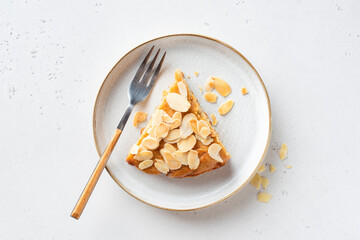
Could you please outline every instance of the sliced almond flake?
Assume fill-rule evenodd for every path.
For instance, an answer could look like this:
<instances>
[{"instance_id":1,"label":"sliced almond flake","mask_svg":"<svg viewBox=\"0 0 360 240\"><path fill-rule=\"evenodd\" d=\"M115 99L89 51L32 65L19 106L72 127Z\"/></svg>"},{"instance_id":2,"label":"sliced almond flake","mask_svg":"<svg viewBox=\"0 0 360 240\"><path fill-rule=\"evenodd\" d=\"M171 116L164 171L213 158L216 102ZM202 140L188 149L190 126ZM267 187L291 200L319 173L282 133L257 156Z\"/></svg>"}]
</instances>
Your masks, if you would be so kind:
<instances>
[{"instance_id":1,"label":"sliced almond flake","mask_svg":"<svg viewBox=\"0 0 360 240\"><path fill-rule=\"evenodd\" d=\"M258 172L258 173L262 173L265 169L265 168L264 164L262 164L259 169Z\"/></svg>"},{"instance_id":2,"label":"sliced almond flake","mask_svg":"<svg viewBox=\"0 0 360 240\"><path fill-rule=\"evenodd\" d=\"M148 150L152 150L156 149L159 145L159 140L155 137L148 135L150 136L145 137L142 141L141 145Z\"/></svg>"},{"instance_id":3,"label":"sliced almond flake","mask_svg":"<svg viewBox=\"0 0 360 240\"><path fill-rule=\"evenodd\" d=\"M134 160L135 159L139 161L147 160L152 158L153 157L153 153L152 152L147 150L142 150L144 151L141 151L134 156Z\"/></svg>"},{"instance_id":4,"label":"sliced almond flake","mask_svg":"<svg viewBox=\"0 0 360 240\"><path fill-rule=\"evenodd\" d=\"M259 189L260 187L261 182L261 178L259 174L257 172L251 180L250 183L255 187L257 188L255 189Z\"/></svg>"},{"instance_id":5,"label":"sliced almond flake","mask_svg":"<svg viewBox=\"0 0 360 240\"><path fill-rule=\"evenodd\" d=\"M184 139L182 139L178 142L177 143L178 149L182 152L187 152L192 149L195 145L197 140L196 139L194 135L190 135L188 138Z\"/></svg>"},{"instance_id":6,"label":"sliced almond flake","mask_svg":"<svg viewBox=\"0 0 360 240\"><path fill-rule=\"evenodd\" d=\"M155 129L154 134L156 138L164 138L168 135L169 131L169 127L164 123L160 123Z\"/></svg>"},{"instance_id":7,"label":"sliced almond flake","mask_svg":"<svg viewBox=\"0 0 360 240\"><path fill-rule=\"evenodd\" d=\"M153 161L151 160L145 160L143 161L138 165L139 169L143 170L152 166L153 165Z\"/></svg>"},{"instance_id":8,"label":"sliced almond flake","mask_svg":"<svg viewBox=\"0 0 360 240\"><path fill-rule=\"evenodd\" d=\"M214 81L211 77L205 82L204 86L204 90L207 92L213 91L212 90L214 87Z\"/></svg>"},{"instance_id":9,"label":"sliced almond flake","mask_svg":"<svg viewBox=\"0 0 360 240\"><path fill-rule=\"evenodd\" d=\"M204 145L208 145L213 142L213 137L212 139L209 135L206 139L200 140Z\"/></svg>"},{"instance_id":10,"label":"sliced almond flake","mask_svg":"<svg viewBox=\"0 0 360 240\"><path fill-rule=\"evenodd\" d=\"M147 133L152 136L155 136L155 132L154 134L155 130L155 127L149 127L146 132Z\"/></svg>"},{"instance_id":11,"label":"sliced almond flake","mask_svg":"<svg viewBox=\"0 0 360 240\"><path fill-rule=\"evenodd\" d=\"M199 74L198 72L197 72L194 73L197 78Z\"/></svg>"},{"instance_id":12,"label":"sliced almond flake","mask_svg":"<svg viewBox=\"0 0 360 240\"><path fill-rule=\"evenodd\" d=\"M131 147L130 152L130 153L135 155L136 154L139 152L139 147L140 149L139 145L135 144Z\"/></svg>"},{"instance_id":13,"label":"sliced almond flake","mask_svg":"<svg viewBox=\"0 0 360 240\"><path fill-rule=\"evenodd\" d=\"M189 123L191 128L193 131L194 132L198 134L198 121L195 119L190 119Z\"/></svg>"},{"instance_id":14,"label":"sliced almond flake","mask_svg":"<svg viewBox=\"0 0 360 240\"><path fill-rule=\"evenodd\" d=\"M200 131L199 130L199 135L205 139L209 136L211 132L209 128L207 127L202 127Z\"/></svg>"},{"instance_id":15,"label":"sliced almond flake","mask_svg":"<svg viewBox=\"0 0 360 240\"><path fill-rule=\"evenodd\" d=\"M195 115L192 113L188 113L190 114L186 114L183 118L180 127L180 137L184 139L191 135L193 132L193 131L189 123L190 120L193 119L197 119Z\"/></svg>"},{"instance_id":16,"label":"sliced almond flake","mask_svg":"<svg viewBox=\"0 0 360 240\"><path fill-rule=\"evenodd\" d=\"M205 145L208 145L213 142L213 138L210 136L209 136L206 138L204 138L197 134L195 134L195 137Z\"/></svg>"},{"instance_id":17,"label":"sliced almond flake","mask_svg":"<svg viewBox=\"0 0 360 240\"><path fill-rule=\"evenodd\" d=\"M285 150L284 149L280 149L279 154L280 160L285 160L283 159L287 158L287 154Z\"/></svg>"},{"instance_id":18,"label":"sliced almond flake","mask_svg":"<svg viewBox=\"0 0 360 240\"><path fill-rule=\"evenodd\" d=\"M173 120L177 120L181 121L182 119L182 114L179 112L175 112L172 117Z\"/></svg>"},{"instance_id":19,"label":"sliced almond flake","mask_svg":"<svg viewBox=\"0 0 360 240\"><path fill-rule=\"evenodd\" d=\"M270 167L270 172L272 173L276 171L276 167L272 165L270 165L269 169Z\"/></svg>"},{"instance_id":20,"label":"sliced almond flake","mask_svg":"<svg viewBox=\"0 0 360 240\"><path fill-rule=\"evenodd\" d=\"M179 162L183 165L188 165L188 153L186 152L184 153L178 150L176 150L174 154L178 161L181 161Z\"/></svg>"},{"instance_id":21,"label":"sliced almond flake","mask_svg":"<svg viewBox=\"0 0 360 240\"><path fill-rule=\"evenodd\" d=\"M181 122L180 120L172 120L174 121L170 124L168 124L170 130L174 129L180 126Z\"/></svg>"},{"instance_id":22,"label":"sliced almond flake","mask_svg":"<svg viewBox=\"0 0 360 240\"><path fill-rule=\"evenodd\" d=\"M186 83L180 82L177 83L177 84L179 91L180 95L181 95L186 98L187 98L187 93L188 95L187 91L187 88L185 84Z\"/></svg>"},{"instance_id":23,"label":"sliced almond flake","mask_svg":"<svg viewBox=\"0 0 360 240\"><path fill-rule=\"evenodd\" d=\"M197 123L197 128L199 132L202 128L205 128L203 127L209 128L209 126L205 120L199 120Z\"/></svg>"},{"instance_id":24,"label":"sliced almond flake","mask_svg":"<svg viewBox=\"0 0 360 240\"><path fill-rule=\"evenodd\" d=\"M266 189L269 184L269 180L265 177L261 176L261 183L262 187L266 190Z\"/></svg>"},{"instance_id":25,"label":"sliced almond flake","mask_svg":"<svg viewBox=\"0 0 360 240\"><path fill-rule=\"evenodd\" d=\"M212 77L213 81L214 88L215 88L217 92L219 92L220 95L225 96L229 95L231 92L231 88L227 82L226 82L222 79L218 77Z\"/></svg>"},{"instance_id":26,"label":"sliced almond flake","mask_svg":"<svg viewBox=\"0 0 360 240\"><path fill-rule=\"evenodd\" d=\"M165 149L161 149L160 152L164 159L166 163L170 170L176 170L180 168L181 167L181 163L177 159L171 152L164 148Z\"/></svg>"},{"instance_id":27,"label":"sliced almond flake","mask_svg":"<svg viewBox=\"0 0 360 240\"><path fill-rule=\"evenodd\" d=\"M215 143L214 143L212 144L211 144L208 150L208 152L211 158L215 159L217 161L222 163L223 162L222 158L221 158L219 153L222 148L219 144Z\"/></svg>"},{"instance_id":28,"label":"sliced almond flake","mask_svg":"<svg viewBox=\"0 0 360 240\"><path fill-rule=\"evenodd\" d=\"M191 105L185 97L179 94L175 93L170 93L166 96L166 100L171 109L172 109L179 112L187 112Z\"/></svg>"},{"instance_id":29,"label":"sliced almond flake","mask_svg":"<svg viewBox=\"0 0 360 240\"><path fill-rule=\"evenodd\" d=\"M232 109L234 102L233 100L228 100L220 106L218 110L221 115L225 115L226 114Z\"/></svg>"},{"instance_id":30,"label":"sliced almond flake","mask_svg":"<svg viewBox=\"0 0 360 240\"><path fill-rule=\"evenodd\" d=\"M169 133L164 139L165 142L172 142L176 141L180 139L180 130L178 129L172 129L174 130L170 130Z\"/></svg>"},{"instance_id":31,"label":"sliced almond flake","mask_svg":"<svg viewBox=\"0 0 360 240\"><path fill-rule=\"evenodd\" d=\"M215 93L211 92L206 92L204 95L205 100L209 102L214 103L217 101L217 95Z\"/></svg>"},{"instance_id":32,"label":"sliced almond flake","mask_svg":"<svg viewBox=\"0 0 360 240\"><path fill-rule=\"evenodd\" d=\"M188 164L190 169L192 170L196 170L198 167L200 163L199 157L198 156L198 152L194 150L190 150L188 154Z\"/></svg>"},{"instance_id":33,"label":"sliced almond flake","mask_svg":"<svg viewBox=\"0 0 360 240\"><path fill-rule=\"evenodd\" d=\"M166 112L162 117L163 122L168 123L172 123L173 121L173 120Z\"/></svg>"},{"instance_id":34,"label":"sliced almond flake","mask_svg":"<svg viewBox=\"0 0 360 240\"><path fill-rule=\"evenodd\" d=\"M150 125L153 126L158 126L159 124L163 122L162 117L163 116L165 112L163 110L157 109L159 110L156 110L151 119Z\"/></svg>"},{"instance_id":35,"label":"sliced almond flake","mask_svg":"<svg viewBox=\"0 0 360 240\"><path fill-rule=\"evenodd\" d=\"M202 93L203 93L203 89L201 85L198 86L198 87L201 92Z\"/></svg>"},{"instance_id":36,"label":"sliced almond flake","mask_svg":"<svg viewBox=\"0 0 360 240\"><path fill-rule=\"evenodd\" d=\"M175 147L168 143L165 143L164 145L164 149L165 149L172 153L175 153L176 149Z\"/></svg>"},{"instance_id":37,"label":"sliced almond flake","mask_svg":"<svg viewBox=\"0 0 360 240\"><path fill-rule=\"evenodd\" d=\"M289 165L285 166L285 168L290 169L292 168L292 165Z\"/></svg>"},{"instance_id":38,"label":"sliced almond flake","mask_svg":"<svg viewBox=\"0 0 360 240\"><path fill-rule=\"evenodd\" d=\"M135 113L133 120L133 124L135 127L140 123L146 120L147 117L147 113L140 111L139 111Z\"/></svg>"},{"instance_id":39,"label":"sliced almond flake","mask_svg":"<svg viewBox=\"0 0 360 240\"><path fill-rule=\"evenodd\" d=\"M166 174L167 172L168 174L169 168L163 160L155 159L156 161L154 165L156 169L162 173Z\"/></svg>"},{"instance_id":40,"label":"sliced almond flake","mask_svg":"<svg viewBox=\"0 0 360 240\"><path fill-rule=\"evenodd\" d=\"M187 75L187 79L190 79L192 77L188 76Z\"/></svg>"},{"instance_id":41,"label":"sliced almond flake","mask_svg":"<svg viewBox=\"0 0 360 240\"><path fill-rule=\"evenodd\" d=\"M212 124L215 125L217 124L217 120L214 114L211 114Z\"/></svg>"},{"instance_id":42,"label":"sliced almond flake","mask_svg":"<svg viewBox=\"0 0 360 240\"><path fill-rule=\"evenodd\" d=\"M257 196L257 200L260 202L267 203L271 200L272 196L270 193L263 192L259 192Z\"/></svg>"},{"instance_id":43,"label":"sliced almond flake","mask_svg":"<svg viewBox=\"0 0 360 240\"><path fill-rule=\"evenodd\" d=\"M242 95L244 95L248 93L248 90L244 87L242 87L241 91Z\"/></svg>"}]
</instances>

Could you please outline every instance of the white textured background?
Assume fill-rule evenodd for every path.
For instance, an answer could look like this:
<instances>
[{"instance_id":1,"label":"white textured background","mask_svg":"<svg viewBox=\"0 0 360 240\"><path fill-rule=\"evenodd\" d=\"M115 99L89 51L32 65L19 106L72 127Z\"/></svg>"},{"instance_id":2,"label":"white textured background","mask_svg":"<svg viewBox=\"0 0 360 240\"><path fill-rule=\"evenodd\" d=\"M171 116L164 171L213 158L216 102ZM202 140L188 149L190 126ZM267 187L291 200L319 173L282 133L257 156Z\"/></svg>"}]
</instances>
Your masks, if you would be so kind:
<instances>
[{"instance_id":1,"label":"white textured background","mask_svg":"<svg viewBox=\"0 0 360 240\"><path fill-rule=\"evenodd\" d=\"M206 239L359 239L360 192L358 188L360 165L358 150L360 143L360 14L360 1L273 1L158 1L30 1L1 1L0 11L0 239ZM171 212L150 207L132 198L119 188L105 171L80 221L73 220L69 215L98 158L92 136L92 109L98 89L107 73L120 57L133 47L152 38L173 33L194 33L206 35L225 41L245 55L260 73L269 91L273 114L273 138L266 162L274 164L278 169L274 174L265 173L270 179L269 192L273 194L272 202L265 204L256 201L256 189L250 186L224 202L206 209L190 212ZM277 147L284 141L289 145L289 158L283 162L278 160ZM294 167L290 170L283 168L289 164Z\"/></svg>"}]
</instances>

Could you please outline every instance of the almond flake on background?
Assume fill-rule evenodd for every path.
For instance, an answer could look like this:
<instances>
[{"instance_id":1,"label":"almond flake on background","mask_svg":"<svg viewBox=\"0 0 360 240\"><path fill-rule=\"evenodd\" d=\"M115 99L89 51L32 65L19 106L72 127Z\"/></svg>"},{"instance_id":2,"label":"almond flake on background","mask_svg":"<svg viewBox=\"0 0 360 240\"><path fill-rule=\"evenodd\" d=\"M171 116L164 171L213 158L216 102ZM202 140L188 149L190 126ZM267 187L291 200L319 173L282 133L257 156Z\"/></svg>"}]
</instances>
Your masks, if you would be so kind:
<instances>
[{"instance_id":1,"label":"almond flake on background","mask_svg":"<svg viewBox=\"0 0 360 240\"><path fill-rule=\"evenodd\" d=\"M262 173L265 169L265 168L264 164L262 164L259 169L258 172L258 173Z\"/></svg>"},{"instance_id":2,"label":"almond flake on background","mask_svg":"<svg viewBox=\"0 0 360 240\"><path fill-rule=\"evenodd\" d=\"M250 183L255 187L257 188L255 189L259 189L260 187L261 182L261 178L259 174L257 172L251 180Z\"/></svg>"},{"instance_id":3,"label":"almond flake on background","mask_svg":"<svg viewBox=\"0 0 360 240\"><path fill-rule=\"evenodd\" d=\"M262 187L266 190L266 189L269 184L269 179L268 179L265 177L261 176L261 183Z\"/></svg>"},{"instance_id":4,"label":"almond flake on background","mask_svg":"<svg viewBox=\"0 0 360 240\"><path fill-rule=\"evenodd\" d=\"M267 203L271 200L272 196L270 193L263 192L259 192L257 195L257 200L260 202Z\"/></svg>"}]
</instances>

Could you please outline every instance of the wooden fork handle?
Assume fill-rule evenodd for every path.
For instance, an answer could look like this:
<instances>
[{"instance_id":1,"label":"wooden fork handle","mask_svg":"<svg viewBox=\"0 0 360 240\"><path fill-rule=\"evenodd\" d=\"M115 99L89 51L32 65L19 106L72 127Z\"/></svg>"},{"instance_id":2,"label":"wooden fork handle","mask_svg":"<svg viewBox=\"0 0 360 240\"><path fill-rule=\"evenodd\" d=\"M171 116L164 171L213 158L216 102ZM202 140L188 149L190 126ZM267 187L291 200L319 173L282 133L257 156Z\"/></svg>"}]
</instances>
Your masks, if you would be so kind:
<instances>
[{"instance_id":1,"label":"wooden fork handle","mask_svg":"<svg viewBox=\"0 0 360 240\"><path fill-rule=\"evenodd\" d=\"M122 132L122 130L118 129L116 129L116 131L112 138L101 157L94 170L83 191L78 200L71 214L72 218L79 219L87 203L89 198L92 193L95 186L102 172L105 167L108 160L120 136Z\"/></svg>"}]
</instances>

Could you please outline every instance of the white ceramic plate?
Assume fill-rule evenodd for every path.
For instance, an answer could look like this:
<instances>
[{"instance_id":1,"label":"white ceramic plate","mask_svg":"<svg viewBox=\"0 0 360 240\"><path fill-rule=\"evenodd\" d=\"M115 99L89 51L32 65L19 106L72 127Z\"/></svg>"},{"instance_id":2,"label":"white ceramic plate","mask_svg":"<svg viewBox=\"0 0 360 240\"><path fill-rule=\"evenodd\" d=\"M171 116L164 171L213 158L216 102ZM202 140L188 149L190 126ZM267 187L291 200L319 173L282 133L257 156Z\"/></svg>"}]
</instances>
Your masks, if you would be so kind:
<instances>
[{"instance_id":1,"label":"white ceramic plate","mask_svg":"<svg viewBox=\"0 0 360 240\"><path fill-rule=\"evenodd\" d=\"M136 106L117 144L107 165L107 170L114 180L128 193L139 200L156 207L174 210L190 210L202 208L224 200L246 185L261 164L268 147L271 131L271 116L269 99L264 85L260 77L252 65L238 52L228 45L219 41L208 37L190 34L180 34L167 36L151 40L135 48L125 55L113 68L104 81L99 91L94 108L93 127L96 146L99 154L103 152L128 104L128 86L145 55L152 45L168 52L159 78L149 98L144 102ZM139 136L140 129L144 124L137 128L132 125L132 120L134 113L141 110L152 114L154 108L159 104L162 92L174 79L174 73L176 69L181 69L188 76L192 77L187 81L203 108L208 114L215 114L218 119L218 123L215 127L228 151L232 156L228 164L221 168L192 178L176 179L169 178L163 175L149 175L127 164L125 159L130 148ZM219 95L217 104L212 104L205 101L198 87L203 84L210 76L219 76L228 82L232 88L232 93L225 98ZM217 111L219 105L228 99L233 99L235 103L233 109L225 116L220 116ZM246 87L250 93L244 96L241 93L241 87ZM199 72L199 77L194 76L195 71Z\"/></svg>"}]
</instances>

